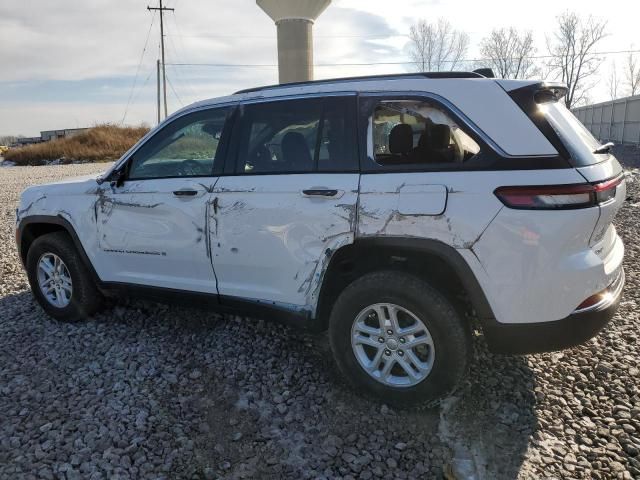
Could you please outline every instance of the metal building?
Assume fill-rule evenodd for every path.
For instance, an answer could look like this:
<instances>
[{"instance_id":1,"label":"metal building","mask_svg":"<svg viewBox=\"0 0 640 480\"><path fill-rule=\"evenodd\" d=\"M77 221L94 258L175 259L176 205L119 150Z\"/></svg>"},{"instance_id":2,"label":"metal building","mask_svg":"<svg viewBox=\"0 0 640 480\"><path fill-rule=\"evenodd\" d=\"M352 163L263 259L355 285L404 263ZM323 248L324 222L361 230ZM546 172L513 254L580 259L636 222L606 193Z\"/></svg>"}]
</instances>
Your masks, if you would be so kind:
<instances>
[{"instance_id":1,"label":"metal building","mask_svg":"<svg viewBox=\"0 0 640 480\"><path fill-rule=\"evenodd\" d=\"M576 108L572 111L577 117L592 133L595 137L602 141L611 141L622 144L640 145L640 95L636 95L611 101Z\"/></svg>"},{"instance_id":2,"label":"metal building","mask_svg":"<svg viewBox=\"0 0 640 480\"><path fill-rule=\"evenodd\" d=\"M76 128L72 129L66 129L47 131L41 131L41 137L42 141L48 141L60 138L70 138L84 132L88 130L88 128Z\"/></svg>"}]
</instances>

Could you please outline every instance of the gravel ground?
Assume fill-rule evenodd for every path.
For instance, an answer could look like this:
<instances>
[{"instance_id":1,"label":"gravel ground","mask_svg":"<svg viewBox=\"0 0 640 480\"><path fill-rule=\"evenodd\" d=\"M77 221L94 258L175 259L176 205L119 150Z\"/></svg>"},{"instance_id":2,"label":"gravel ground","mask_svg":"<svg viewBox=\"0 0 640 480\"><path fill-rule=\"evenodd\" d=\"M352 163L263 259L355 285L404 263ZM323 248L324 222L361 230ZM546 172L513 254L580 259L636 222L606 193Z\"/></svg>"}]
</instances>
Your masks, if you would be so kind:
<instances>
[{"instance_id":1,"label":"gravel ground","mask_svg":"<svg viewBox=\"0 0 640 480\"><path fill-rule=\"evenodd\" d=\"M273 323L135 301L114 305L84 324L58 324L45 316L32 298L14 247L14 212L19 193L26 185L100 171L105 165L44 166L0 168L0 479L121 479L132 478L201 479L224 478L441 478L445 472L482 479L543 478L640 478L640 391L638 321L640 271L636 259L640 253L640 175L630 176L629 200L616 220L627 247L626 266L628 282L620 312L607 330L584 346L566 352L522 357L493 356L486 351L480 336L475 343L477 359L463 388L436 409L402 412L360 396L345 385L331 364L326 337L305 335Z\"/></svg>"}]
</instances>

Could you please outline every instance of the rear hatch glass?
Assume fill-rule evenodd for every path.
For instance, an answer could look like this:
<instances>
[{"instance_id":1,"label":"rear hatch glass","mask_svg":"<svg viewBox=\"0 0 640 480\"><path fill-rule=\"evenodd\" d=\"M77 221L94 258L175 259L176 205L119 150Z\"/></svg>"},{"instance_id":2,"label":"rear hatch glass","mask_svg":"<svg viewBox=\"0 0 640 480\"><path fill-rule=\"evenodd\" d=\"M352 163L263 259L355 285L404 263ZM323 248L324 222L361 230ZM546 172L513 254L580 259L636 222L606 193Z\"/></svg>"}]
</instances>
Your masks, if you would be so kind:
<instances>
[{"instance_id":1,"label":"rear hatch glass","mask_svg":"<svg viewBox=\"0 0 640 480\"><path fill-rule=\"evenodd\" d=\"M571 155L572 162L576 167L592 165L608 159L608 152L598 153L593 153L603 146L580 121L567 109L562 101L543 103L538 106L540 111L554 130Z\"/></svg>"}]
</instances>

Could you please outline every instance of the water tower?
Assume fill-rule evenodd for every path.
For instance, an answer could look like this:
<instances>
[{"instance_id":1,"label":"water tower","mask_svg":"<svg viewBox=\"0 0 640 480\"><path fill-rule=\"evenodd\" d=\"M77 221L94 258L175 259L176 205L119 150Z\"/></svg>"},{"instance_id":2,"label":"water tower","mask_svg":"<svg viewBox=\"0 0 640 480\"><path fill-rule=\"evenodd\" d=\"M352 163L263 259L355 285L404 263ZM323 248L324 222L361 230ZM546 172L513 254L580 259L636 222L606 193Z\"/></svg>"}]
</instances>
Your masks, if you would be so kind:
<instances>
[{"instance_id":1,"label":"water tower","mask_svg":"<svg viewBox=\"0 0 640 480\"><path fill-rule=\"evenodd\" d=\"M257 5L267 13L275 23L277 27L279 78L280 83L286 83L313 80L313 37L312 33L314 21L330 4L332 0L256 0Z\"/></svg>"}]
</instances>

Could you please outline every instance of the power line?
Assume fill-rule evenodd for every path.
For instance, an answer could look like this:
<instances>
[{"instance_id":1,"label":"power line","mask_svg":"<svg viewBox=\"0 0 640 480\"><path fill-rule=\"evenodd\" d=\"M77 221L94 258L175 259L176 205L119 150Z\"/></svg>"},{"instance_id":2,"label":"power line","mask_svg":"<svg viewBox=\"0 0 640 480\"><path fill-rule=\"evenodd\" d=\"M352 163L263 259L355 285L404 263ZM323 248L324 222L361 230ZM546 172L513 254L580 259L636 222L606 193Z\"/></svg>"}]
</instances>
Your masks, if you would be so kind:
<instances>
[{"instance_id":1,"label":"power line","mask_svg":"<svg viewBox=\"0 0 640 480\"><path fill-rule=\"evenodd\" d=\"M149 81L149 80L151 76L155 71L155 68L150 71L145 80L141 86L141 87L137 92L132 102L133 104L137 100L140 95L140 94L144 89Z\"/></svg>"},{"instance_id":2,"label":"power line","mask_svg":"<svg viewBox=\"0 0 640 480\"><path fill-rule=\"evenodd\" d=\"M197 35L183 35L179 32L178 34L168 35L166 36L172 36L188 38L238 38L261 39L275 39L274 35L249 35L227 34ZM373 34L365 35L343 34L336 34L332 35L314 35L314 38L390 38L403 37L408 38L409 34Z\"/></svg>"},{"instance_id":3,"label":"power line","mask_svg":"<svg viewBox=\"0 0 640 480\"><path fill-rule=\"evenodd\" d=\"M124 114L122 119L121 124L124 124L125 119L128 112L137 82L140 70L148 44L150 36L151 31L154 23L155 17L155 12L154 12L146 38L144 45L137 68L133 84L128 99Z\"/></svg>"},{"instance_id":4,"label":"power line","mask_svg":"<svg viewBox=\"0 0 640 480\"><path fill-rule=\"evenodd\" d=\"M197 97L195 90L192 86L190 81L187 76L183 76L182 72L180 69L173 67L173 71L176 75L176 79L185 87L188 92L190 96ZM170 34L165 35L168 36L176 58L180 56L176 44ZM180 49L183 55L185 55L187 51L185 47L183 42L182 37L178 37ZM175 11L174 11L172 17L174 21L175 28L180 34L180 29Z\"/></svg>"},{"instance_id":5,"label":"power line","mask_svg":"<svg viewBox=\"0 0 640 480\"><path fill-rule=\"evenodd\" d=\"M178 66L188 66L197 67L202 66L206 67L229 68L273 68L279 66L276 64L236 64L214 63L171 63L167 65ZM342 63L327 63L315 64L314 67L321 67L359 66L394 65L408 65L415 64L416 61L406 61L384 62L364 62ZM640 53L640 50L620 50L618 51L595 52L590 55L608 55L630 53ZM530 59L539 59L554 58L554 55L540 55L536 56L517 57L501 59L503 60ZM496 60L489 58L476 58L474 59L469 59L455 60L455 62L478 62ZM454 60L446 60L441 63L450 63Z\"/></svg>"},{"instance_id":6,"label":"power line","mask_svg":"<svg viewBox=\"0 0 640 480\"><path fill-rule=\"evenodd\" d=\"M175 89L172 82L171 82L170 78L167 77L167 80L171 89L176 97L176 98L181 105L182 106L184 107L184 104Z\"/></svg>"}]
</instances>

